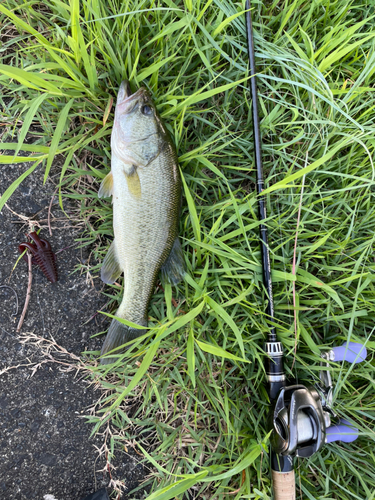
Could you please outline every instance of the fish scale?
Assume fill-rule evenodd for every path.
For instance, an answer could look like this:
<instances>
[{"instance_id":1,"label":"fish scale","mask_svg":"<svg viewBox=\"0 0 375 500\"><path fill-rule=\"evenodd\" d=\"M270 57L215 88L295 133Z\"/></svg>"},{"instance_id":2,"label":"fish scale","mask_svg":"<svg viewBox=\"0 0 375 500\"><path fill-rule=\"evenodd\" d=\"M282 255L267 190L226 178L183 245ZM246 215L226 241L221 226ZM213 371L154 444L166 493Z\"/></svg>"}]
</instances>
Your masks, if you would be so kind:
<instances>
[{"instance_id":1,"label":"fish scale","mask_svg":"<svg viewBox=\"0 0 375 500\"><path fill-rule=\"evenodd\" d=\"M179 197L179 191L168 193L169 183L165 182L151 182L162 168L164 163L160 157L146 171L140 171L139 176L142 194L142 198L128 205L122 204L114 205L114 220L119 220L120 224L114 226L114 231L120 251L119 260L125 274L124 300L119 311L128 320L137 323L145 317L159 270L166 258L177 235L177 227L168 216L168 212L173 212L173 203L176 203ZM126 183L121 184L119 191L119 198L130 197ZM160 217L165 213L164 220ZM144 201L143 192L146 196ZM150 202L146 201L151 198Z\"/></svg>"},{"instance_id":2,"label":"fish scale","mask_svg":"<svg viewBox=\"0 0 375 500\"><path fill-rule=\"evenodd\" d=\"M113 283L120 273L124 272L124 289L122 302L115 315L142 326L147 326L147 312L161 266L167 275L171 268L170 282L175 283L184 275L184 267L178 239L178 223L181 194L181 181L176 154L171 140L146 89L140 89L132 95L128 86L124 81L120 87L115 113L115 120L111 138L112 156L110 174L105 178L99 191L99 196L112 195L113 211L114 242L103 263L102 270L102 280L108 283ZM102 350L102 355L145 333L143 329L131 328L113 319ZM107 357L102 359L102 363L112 362L115 358Z\"/></svg>"}]
</instances>

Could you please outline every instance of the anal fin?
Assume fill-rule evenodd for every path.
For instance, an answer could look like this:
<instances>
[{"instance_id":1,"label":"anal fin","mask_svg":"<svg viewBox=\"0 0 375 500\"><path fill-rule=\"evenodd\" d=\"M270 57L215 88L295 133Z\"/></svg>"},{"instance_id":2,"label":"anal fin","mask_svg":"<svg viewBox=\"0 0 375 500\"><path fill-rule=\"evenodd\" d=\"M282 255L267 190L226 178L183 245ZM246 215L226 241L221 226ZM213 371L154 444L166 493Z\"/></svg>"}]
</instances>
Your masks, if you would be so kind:
<instances>
[{"instance_id":1,"label":"anal fin","mask_svg":"<svg viewBox=\"0 0 375 500\"><path fill-rule=\"evenodd\" d=\"M116 280L121 274L122 270L118 261L117 256L115 245L115 241L114 239L104 259L101 270L101 280L105 283L109 284L113 284Z\"/></svg>"},{"instance_id":2,"label":"anal fin","mask_svg":"<svg viewBox=\"0 0 375 500\"><path fill-rule=\"evenodd\" d=\"M178 237L177 237L174 242L173 246L168 257L165 262L161 268L161 276L163 282L168 282L174 285L178 284L183 278L186 272L182 249L181 244Z\"/></svg>"}]
</instances>

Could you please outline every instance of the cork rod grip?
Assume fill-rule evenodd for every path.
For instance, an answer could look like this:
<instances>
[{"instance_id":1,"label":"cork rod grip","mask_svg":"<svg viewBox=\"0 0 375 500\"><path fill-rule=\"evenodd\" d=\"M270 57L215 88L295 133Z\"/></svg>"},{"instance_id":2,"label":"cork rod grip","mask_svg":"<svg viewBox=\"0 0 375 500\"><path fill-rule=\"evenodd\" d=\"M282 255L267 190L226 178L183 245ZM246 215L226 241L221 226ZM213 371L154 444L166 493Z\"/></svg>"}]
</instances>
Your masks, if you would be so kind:
<instances>
[{"instance_id":1,"label":"cork rod grip","mask_svg":"<svg viewBox=\"0 0 375 500\"><path fill-rule=\"evenodd\" d=\"M279 472L272 470L272 477L274 496L274 500L296 500L295 485L295 475L294 470L289 472Z\"/></svg>"}]
</instances>

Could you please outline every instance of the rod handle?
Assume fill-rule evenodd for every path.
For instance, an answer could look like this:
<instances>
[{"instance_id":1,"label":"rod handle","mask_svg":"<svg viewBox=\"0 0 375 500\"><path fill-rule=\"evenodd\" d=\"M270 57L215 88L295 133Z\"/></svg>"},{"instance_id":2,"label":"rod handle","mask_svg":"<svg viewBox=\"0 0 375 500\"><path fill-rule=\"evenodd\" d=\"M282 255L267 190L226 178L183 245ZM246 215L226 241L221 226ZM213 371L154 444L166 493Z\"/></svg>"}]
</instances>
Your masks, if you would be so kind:
<instances>
[{"instance_id":1,"label":"rod handle","mask_svg":"<svg viewBox=\"0 0 375 500\"><path fill-rule=\"evenodd\" d=\"M334 357L333 361L346 361L350 363L357 363L361 362L365 360L367 356L367 351L365 346L359 343L349 342L344 342L342 346L333 348L331 352L333 352Z\"/></svg>"},{"instance_id":2,"label":"rod handle","mask_svg":"<svg viewBox=\"0 0 375 500\"><path fill-rule=\"evenodd\" d=\"M280 472L272 470L272 479L274 495L274 500L296 500L295 481L295 474L294 470L287 472Z\"/></svg>"}]
</instances>

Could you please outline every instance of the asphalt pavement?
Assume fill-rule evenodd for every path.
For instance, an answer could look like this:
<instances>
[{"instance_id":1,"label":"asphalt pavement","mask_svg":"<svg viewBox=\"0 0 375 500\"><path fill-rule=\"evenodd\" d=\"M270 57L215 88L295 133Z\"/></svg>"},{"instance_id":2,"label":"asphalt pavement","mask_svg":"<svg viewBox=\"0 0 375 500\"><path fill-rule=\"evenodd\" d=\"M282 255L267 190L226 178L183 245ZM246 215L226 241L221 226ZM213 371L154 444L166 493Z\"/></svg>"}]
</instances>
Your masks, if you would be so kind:
<instances>
[{"instance_id":1,"label":"asphalt pavement","mask_svg":"<svg viewBox=\"0 0 375 500\"><path fill-rule=\"evenodd\" d=\"M125 489L121 499L143 498L145 493L129 494L143 478L143 470L136 455L125 453L116 456L115 468L109 477L104 457L96 452L102 445L101 435L90 439L91 425L83 418L101 394L90 385L90 380L74 368L75 360L86 350L100 350L104 337L91 337L109 326L107 318L95 313L103 307L108 299L102 295L103 284L88 272L73 272L79 262L86 266L90 253L90 248L77 248L77 239L82 234L83 226L73 202L67 204L68 220L60 209L57 200L50 206L59 173L58 167L43 187L44 171L39 166L18 188L0 213L0 304L0 499L8 500L79 500L99 489L108 486L110 479L124 481ZM40 237L48 240L57 256L59 279L58 283L50 283L39 269L34 266L30 301L21 332L15 332L26 296L28 280L28 265L22 259L13 270L19 255L18 245L26 239L29 219L37 221L41 228ZM2 165L0 172L0 195L20 175L29 168L30 164ZM49 235L48 212L53 236Z\"/></svg>"}]
</instances>

